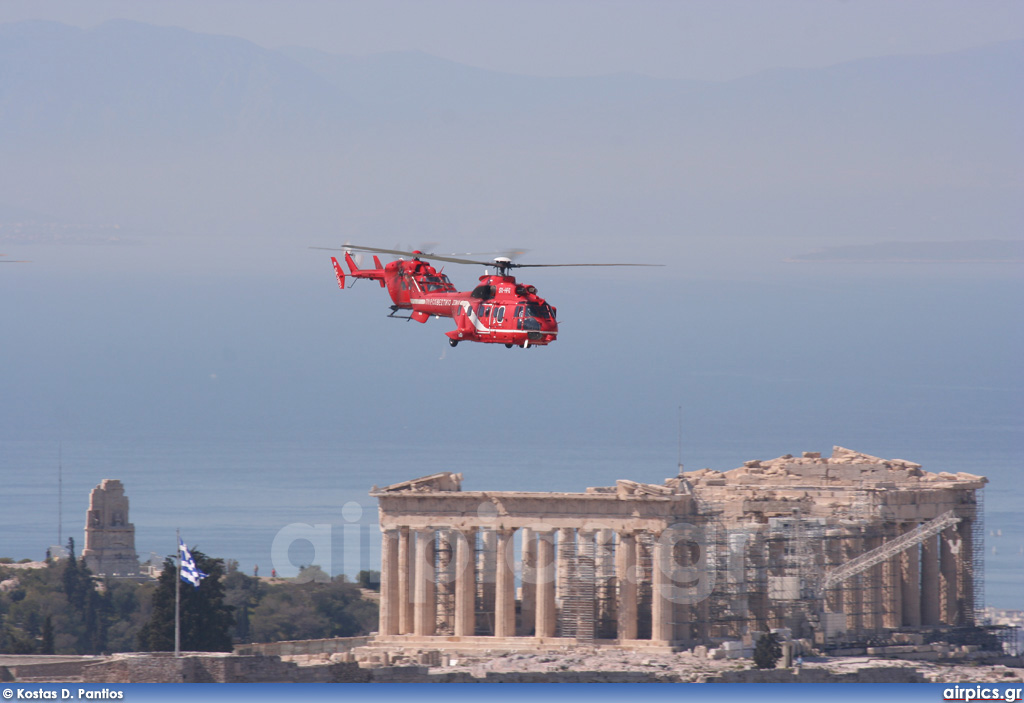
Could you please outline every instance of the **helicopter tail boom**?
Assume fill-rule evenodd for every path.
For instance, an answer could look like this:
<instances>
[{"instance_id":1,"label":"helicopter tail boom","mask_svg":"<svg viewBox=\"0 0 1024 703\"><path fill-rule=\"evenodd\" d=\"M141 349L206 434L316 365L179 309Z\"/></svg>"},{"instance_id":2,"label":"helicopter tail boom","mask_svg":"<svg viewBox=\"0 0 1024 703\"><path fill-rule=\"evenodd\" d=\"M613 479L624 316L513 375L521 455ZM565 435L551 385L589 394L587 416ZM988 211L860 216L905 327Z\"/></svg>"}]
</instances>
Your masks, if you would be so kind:
<instances>
[{"instance_id":1,"label":"helicopter tail boom","mask_svg":"<svg viewBox=\"0 0 1024 703\"><path fill-rule=\"evenodd\" d=\"M349 251L345 251L345 260L350 272L349 274L354 278L361 278L378 281L382 288L386 286L384 269L378 257L374 256L375 269L360 269L352 257ZM343 268L335 257L330 257L340 289L345 290L345 280L346 274Z\"/></svg>"}]
</instances>

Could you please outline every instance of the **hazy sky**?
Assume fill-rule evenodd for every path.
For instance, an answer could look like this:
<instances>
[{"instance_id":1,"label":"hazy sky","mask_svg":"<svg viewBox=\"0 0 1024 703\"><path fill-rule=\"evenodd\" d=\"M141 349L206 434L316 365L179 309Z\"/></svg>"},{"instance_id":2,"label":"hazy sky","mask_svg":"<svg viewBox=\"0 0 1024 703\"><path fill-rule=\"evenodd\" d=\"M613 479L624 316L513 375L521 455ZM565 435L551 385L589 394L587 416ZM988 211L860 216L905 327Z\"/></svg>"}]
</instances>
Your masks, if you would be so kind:
<instances>
[{"instance_id":1,"label":"hazy sky","mask_svg":"<svg viewBox=\"0 0 1024 703\"><path fill-rule=\"evenodd\" d=\"M285 3L274 0L181 0L170 2L123 0L49 0L6 0L0 4L0 23L43 18L88 28L111 18L127 18L149 23L180 26L190 30L243 37L270 48L293 45L306 46L337 53L362 54L400 50L418 50L466 64L503 71L539 75L582 75L628 72L675 78L726 79L777 67L818 67L858 58L905 53L936 53L1024 37L1024 3L1014 0L904 0L829 1L825 0L693 0L689 1L523 0L497 2L492 0L376 1L301 0Z\"/></svg>"},{"instance_id":2,"label":"hazy sky","mask_svg":"<svg viewBox=\"0 0 1024 703\"><path fill-rule=\"evenodd\" d=\"M679 443L688 467L731 468L748 459L843 445L872 454L921 461L931 471L958 465L992 477L988 509L1019 521L1024 329L1018 322L1024 282L1020 265L788 264L783 260L823 247L890 242L1021 240L1020 45L931 60L885 59L854 66L696 87L635 80L571 81L486 79L418 57L366 62L399 78L383 99L354 78L338 94L298 81L296 92L263 91L258 79L235 110L230 89L205 92L209 77L231 76L235 59L255 77L294 74L236 40L202 40L204 64L163 60L185 33L125 26L72 43L63 63L52 31L7 31L7 56L36 52L0 78L0 222L39 219L40 230L0 232L0 253L34 262L0 269L0 474L37 479L39 502L21 504L42 524L58 445L77 498L64 504L78 527L86 488L130 470L134 521L155 531L154 511L168 508L157 467L183 461L176 446L204 456L222 480L246 487L235 494L206 490L185 528L215 554L246 558L225 523L219 502L242 504L237 530L321 519L278 509L285 483L310 490L315 467L295 445L325 458L333 482L363 500L370 485L465 466L473 488L502 489L516 476L491 457L537 470L539 491L559 472L571 490L621 478L652 480L676 473ZM864 58L943 53L1024 38L1024 0L851 0L562 1L0 0L0 24L36 19L88 28L119 18L250 40L269 49L298 45L341 54L418 51L480 68L540 76L634 73L666 78L723 80L784 67L814 69ZM386 319L390 300L372 285L339 292L325 247L346 241L381 247L439 242L439 252L530 248L525 263L636 261L667 264L659 269L525 269L523 278L559 307L559 343L532 351L446 343L447 319L421 325ZM0 544L0 556L39 556L54 531L16 518L24 541ZM269 446L290 457L287 477L268 471L254 484L251 455ZM352 94L353 107L321 132L301 129ZM476 266L446 269L460 290L475 285ZM257 438L246 457L217 440ZM405 95L423 66L436 82ZM386 447L369 461L351 448Z\"/></svg>"}]
</instances>

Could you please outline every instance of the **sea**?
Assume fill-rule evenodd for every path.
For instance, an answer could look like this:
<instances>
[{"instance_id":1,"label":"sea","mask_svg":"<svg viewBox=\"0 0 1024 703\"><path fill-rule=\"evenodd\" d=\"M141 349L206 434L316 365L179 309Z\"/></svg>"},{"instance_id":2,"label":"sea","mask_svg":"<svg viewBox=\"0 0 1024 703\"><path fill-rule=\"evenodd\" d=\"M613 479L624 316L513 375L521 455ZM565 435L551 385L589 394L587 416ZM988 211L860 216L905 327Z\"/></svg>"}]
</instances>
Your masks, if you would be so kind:
<instances>
[{"instance_id":1,"label":"sea","mask_svg":"<svg viewBox=\"0 0 1024 703\"><path fill-rule=\"evenodd\" d=\"M992 265L824 267L730 263L728 269L704 272L706 259L679 257L662 273L602 273L596 299L592 271L546 277L543 294L558 303L562 335L552 348L507 350L493 345L447 345L441 319L423 325L387 319L379 292L363 287L340 293L329 267L290 273L153 270L153 249L125 247L115 271L100 250L77 250L81 260L0 277L0 300L8 301L0 341L0 557L39 559L72 536L80 551L90 491L106 478L123 482L142 561L173 554L178 530L186 543L251 573L287 575L314 563L333 576L379 568L380 531L372 488L444 471L462 473L464 490L579 491L624 479L658 483L684 469L733 470L745 461L843 446L868 454L917 462L929 471L964 471L989 477L985 498L985 586L988 605L1024 611L1024 492L1020 305L1022 277L1014 270Z\"/></svg>"},{"instance_id":2,"label":"sea","mask_svg":"<svg viewBox=\"0 0 1024 703\"><path fill-rule=\"evenodd\" d=\"M176 536L209 555L235 561L244 572L292 577L301 567L315 563L332 575L354 576L361 570L379 569L380 539L376 501L368 495L372 488L442 471L463 473L465 490L581 491L588 486L612 485L620 478L656 483L677 473L681 458L686 468L732 469L748 459L771 459L757 438L707 437L685 443L673 436L658 444L607 441L578 443L524 442L513 450L483 443L363 441L326 433L284 436L240 432L212 437L77 437L0 439L0 475L4 479L0 556L38 560L51 548L73 538L80 552L90 491L104 479L119 479L126 488L140 561L161 561L175 550ZM1013 447L987 447L985 451L948 437L935 437L927 452L908 458L933 471L965 471L988 476L992 483L985 496L985 600L992 607L1024 610L1024 489L1017 480L1020 457ZM786 454L811 450L829 452L831 447L792 447ZM871 445L850 447L871 454Z\"/></svg>"}]
</instances>

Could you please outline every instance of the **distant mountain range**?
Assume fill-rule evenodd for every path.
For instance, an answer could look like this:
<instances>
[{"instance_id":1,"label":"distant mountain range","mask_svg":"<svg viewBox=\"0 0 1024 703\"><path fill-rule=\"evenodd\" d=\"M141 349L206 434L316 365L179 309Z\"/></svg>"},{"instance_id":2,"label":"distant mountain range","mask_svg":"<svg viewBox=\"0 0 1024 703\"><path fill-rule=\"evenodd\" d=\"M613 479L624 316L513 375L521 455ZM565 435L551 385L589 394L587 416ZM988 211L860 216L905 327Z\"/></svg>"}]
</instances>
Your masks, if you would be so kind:
<instances>
[{"instance_id":1,"label":"distant mountain range","mask_svg":"<svg viewBox=\"0 0 1024 703\"><path fill-rule=\"evenodd\" d=\"M823 69L775 70L727 82L676 81L629 75L577 78L548 78L512 75L465 66L420 53L343 56L302 48L270 50L241 39L116 20L88 30L34 20L0 27L0 211L33 210L76 221L157 220L160 225L193 227L214 215L250 231L296 225L323 227L342 219L361 228L374 221L387 229L419 227L424 238L436 239L438 230L502 226L515 232L572 225L596 235L633 226L678 231L821 231L821 223L805 221L829 202L827 218L841 230L869 232L862 213L896 211L905 206L872 199L897 197L916 208L929 199L974 201L973 222L1006 229L1024 161L1024 91L1020 91L1024 40L933 56L896 56L850 62ZM470 221L452 224L450 212L471 214Z\"/></svg>"},{"instance_id":2,"label":"distant mountain range","mask_svg":"<svg viewBox=\"0 0 1024 703\"><path fill-rule=\"evenodd\" d=\"M285 56L236 38L198 34L175 28L159 27L125 21L110 21L89 31L50 22L27 22L0 26L0 122L5 139L52 140L165 138L189 140L238 132L258 134L313 125L325 125L346 115L347 98L325 79Z\"/></svg>"},{"instance_id":3,"label":"distant mountain range","mask_svg":"<svg viewBox=\"0 0 1024 703\"><path fill-rule=\"evenodd\" d=\"M913 56L863 60L817 70L778 70L721 83L664 80L632 75L579 78L543 78L505 74L466 66L415 52L352 57L299 48L270 50L241 39L118 20L87 30L41 20L0 26L0 127L4 139L118 138L139 137L194 138L238 132L258 137L286 131L379 128L382 122L405 126L412 120L463 127L483 118L497 131L531 121L575 121L621 131L707 129L751 126L800 134L879 120L892 125L950 123L986 114L996 121L1021 117L1022 91L1015 90L1024 58L1024 42L1012 42L939 56Z\"/></svg>"}]
</instances>

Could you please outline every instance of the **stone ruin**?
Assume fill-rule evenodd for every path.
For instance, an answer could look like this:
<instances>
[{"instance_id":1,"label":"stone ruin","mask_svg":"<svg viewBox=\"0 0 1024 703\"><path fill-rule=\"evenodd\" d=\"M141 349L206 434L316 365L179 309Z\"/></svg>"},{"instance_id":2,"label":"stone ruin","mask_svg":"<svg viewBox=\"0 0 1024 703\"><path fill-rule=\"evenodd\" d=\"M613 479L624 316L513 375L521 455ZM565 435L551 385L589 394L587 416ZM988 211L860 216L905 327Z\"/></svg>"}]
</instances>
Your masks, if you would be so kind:
<instances>
[{"instance_id":1,"label":"stone ruin","mask_svg":"<svg viewBox=\"0 0 1024 703\"><path fill-rule=\"evenodd\" d=\"M85 540L82 555L88 568L94 575L132 578L139 576L139 567L135 544L134 525L128 521L129 505L122 483L115 479L105 479L91 491L85 526Z\"/></svg>"},{"instance_id":2,"label":"stone ruin","mask_svg":"<svg viewBox=\"0 0 1024 703\"><path fill-rule=\"evenodd\" d=\"M450 648L601 646L662 651L749 641L760 633L779 628L822 645L889 640L895 633L975 625L983 587L982 477L966 473L928 472L912 461L887 460L836 446L830 458L813 452L748 463L732 471L686 471L657 485L619 479L615 486L591 487L580 493L464 491L461 475L444 472L372 490L379 503L382 549L379 645Z\"/></svg>"}]
</instances>

